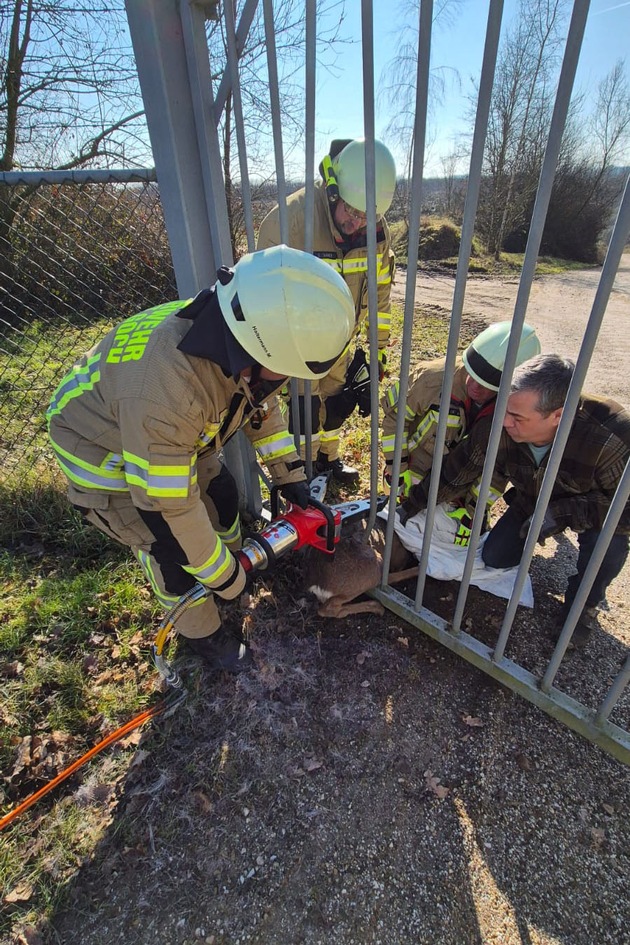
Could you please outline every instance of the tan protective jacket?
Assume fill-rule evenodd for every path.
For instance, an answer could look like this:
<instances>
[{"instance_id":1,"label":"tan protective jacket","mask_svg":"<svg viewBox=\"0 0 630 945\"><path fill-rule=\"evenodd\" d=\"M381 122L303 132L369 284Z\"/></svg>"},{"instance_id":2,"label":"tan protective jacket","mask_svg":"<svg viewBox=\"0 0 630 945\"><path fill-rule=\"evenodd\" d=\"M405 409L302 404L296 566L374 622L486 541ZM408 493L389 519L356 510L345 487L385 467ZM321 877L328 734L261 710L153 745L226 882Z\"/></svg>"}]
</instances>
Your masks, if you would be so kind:
<instances>
[{"instance_id":1,"label":"tan protective jacket","mask_svg":"<svg viewBox=\"0 0 630 945\"><path fill-rule=\"evenodd\" d=\"M414 471L426 474L431 468L433 458L444 372L444 358L419 362L410 377L403 434L402 453L403 461L407 458ZM461 440L466 431L466 414L465 410L467 373L462 361L458 358L454 375L448 419L445 445L447 449ZM386 390L381 402L384 412L381 445L386 461L393 459L399 396L399 382L397 381Z\"/></svg>"},{"instance_id":2,"label":"tan protective jacket","mask_svg":"<svg viewBox=\"0 0 630 945\"><path fill-rule=\"evenodd\" d=\"M98 510L107 508L109 494L128 491L136 508L160 512L187 558L176 562L208 587L218 587L228 582L238 564L214 530L200 496L197 480L197 459L209 451L216 452L242 427L278 485L305 479L302 467L289 468L298 457L283 419L275 392L264 406L255 405L247 382L228 376L222 367L203 356L193 357L178 350L178 346L192 325L191 321L174 315L188 303L180 301L151 308L122 322L76 364L57 389L48 410L49 435L59 463L70 482L69 497L74 505Z\"/></svg>"},{"instance_id":3,"label":"tan protective jacket","mask_svg":"<svg viewBox=\"0 0 630 945\"><path fill-rule=\"evenodd\" d=\"M410 469L414 475L414 481L421 481L431 469L434 453L444 372L444 357L418 363L410 378L403 433L401 470ZM474 425L480 439L489 437L494 409L494 398L476 413L472 426L469 420L471 404L466 391L467 370L459 357L456 362L447 423L444 456L456 447ZM381 401L384 414L381 439L381 446L386 462L393 461L399 397L399 381L388 388ZM475 482L458 497L460 502L472 513L476 502L479 482ZM490 507L501 493L492 488L487 501Z\"/></svg>"},{"instance_id":4,"label":"tan protective jacket","mask_svg":"<svg viewBox=\"0 0 630 945\"><path fill-rule=\"evenodd\" d=\"M315 182L314 210L313 254L327 262L343 277L351 292L355 305L355 334L359 331L368 314L367 249L364 236L360 241L363 245L355 245L351 248L345 243L334 225L327 196L322 182ZM391 326L391 285L394 271L395 259L391 246L389 230L385 219L381 218L377 226L377 245L376 249L377 269L378 343L380 350L388 344ZM305 189L301 189L287 198L288 228L287 245L303 251L305 247ZM265 217L260 227L257 248L262 249L277 245L281 242L280 234L279 211L277 205Z\"/></svg>"}]
</instances>

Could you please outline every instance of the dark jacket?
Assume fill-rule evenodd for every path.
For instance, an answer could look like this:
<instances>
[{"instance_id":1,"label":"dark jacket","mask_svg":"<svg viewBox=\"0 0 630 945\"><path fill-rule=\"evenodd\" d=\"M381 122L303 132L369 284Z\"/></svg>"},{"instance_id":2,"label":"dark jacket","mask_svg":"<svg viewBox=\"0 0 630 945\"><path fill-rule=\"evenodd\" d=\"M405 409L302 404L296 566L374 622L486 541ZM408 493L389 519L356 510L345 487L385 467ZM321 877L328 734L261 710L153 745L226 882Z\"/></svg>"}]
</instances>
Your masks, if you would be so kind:
<instances>
[{"instance_id":1,"label":"dark jacket","mask_svg":"<svg viewBox=\"0 0 630 945\"><path fill-rule=\"evenodd\" d=\"M630 414L616 401L584 395L580 402L552 491L549 508L559 526L580 532L590 528L601 528L630 454ZM502 492L510 481L514 487L509 503L526 517L533 513L550 454L546 455L538 468L527 444L516 443L504 430L501 435L492 486ZM451 501L462 492L462 487L476 480L483 466L488 436L477 437L473 426L471 433L456 449L447 456L443 465L438 501ZM630 534L630 503L628 503L618 524L617 533Z\"/></svg>"}]
</instances>

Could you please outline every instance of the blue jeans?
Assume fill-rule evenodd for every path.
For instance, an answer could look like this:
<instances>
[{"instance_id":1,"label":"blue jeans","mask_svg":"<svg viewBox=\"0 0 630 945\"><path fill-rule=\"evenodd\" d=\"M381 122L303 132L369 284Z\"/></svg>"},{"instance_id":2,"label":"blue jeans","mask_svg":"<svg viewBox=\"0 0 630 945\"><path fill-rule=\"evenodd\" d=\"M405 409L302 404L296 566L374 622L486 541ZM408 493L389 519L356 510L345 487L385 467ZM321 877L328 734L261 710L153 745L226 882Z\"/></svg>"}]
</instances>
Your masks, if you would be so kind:
<instances>
[{"instance_id":1,"label":"blue jeans","mask_svg":"<svg viewBox=\"0 0 630 945\"><path fill-rule=\"evenodd\" d=\"M526 540L518 535L526 517L510 506L491 530L482 549L482 557L485 564L493 568L507 568L517 566L520 562ZM605 599L607 589L611 582L621 571L628 557L629 536L614 534L588 596L586 606L594 606ZM595 527L577 534L579 549L577 564L577 573L569 577L564 601L569 605L573 602L601 531Z\"/></svg>"}]
</instances>

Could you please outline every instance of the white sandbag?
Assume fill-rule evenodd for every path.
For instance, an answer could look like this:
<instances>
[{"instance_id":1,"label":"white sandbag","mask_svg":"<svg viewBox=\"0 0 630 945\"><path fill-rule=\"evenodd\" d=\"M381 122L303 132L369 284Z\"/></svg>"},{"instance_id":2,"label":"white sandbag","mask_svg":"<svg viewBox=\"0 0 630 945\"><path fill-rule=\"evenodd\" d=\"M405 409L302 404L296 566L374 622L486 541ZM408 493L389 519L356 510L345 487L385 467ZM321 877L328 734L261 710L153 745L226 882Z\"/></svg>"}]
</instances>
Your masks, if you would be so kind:
<instances>
[{"instance_id":1,"label":"white sandbag","mask_svg":"<svg viewBox=\"0 0 630 945\"><path fill-rule=\"evenodd\" d=\"M445 513L452 508L447 505L439 505L436 509L432 538L428 560L427 575L439 580L461 580L467 556L468 548L453 543L457 528L457 522ZM482 559L482 548L488 533L481 536L476 552L470 583L499 597L509 599L513 591L518 568L501 569L487 568ZM422 511L407 520L406 525L402 525L398 516L395 517L395 532L405 548L420 560L422 549L426 515L426 511ZM532 608L534 601L531 579L528 574L519 600L522 605ZM379 512L379 518L388 519L388 507Z\"/></svg>"}]
</instances>

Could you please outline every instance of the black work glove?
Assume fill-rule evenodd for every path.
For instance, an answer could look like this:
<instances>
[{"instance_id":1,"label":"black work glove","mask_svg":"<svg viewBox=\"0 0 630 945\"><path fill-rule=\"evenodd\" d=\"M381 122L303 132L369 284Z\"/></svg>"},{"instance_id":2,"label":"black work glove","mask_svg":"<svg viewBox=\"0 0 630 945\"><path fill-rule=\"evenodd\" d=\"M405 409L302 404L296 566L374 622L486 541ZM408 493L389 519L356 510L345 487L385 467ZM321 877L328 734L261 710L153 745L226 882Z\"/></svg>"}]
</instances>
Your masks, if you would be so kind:
<instances>
[{"instance_id":1,"label":"black work glove","mask_svg":"<svg viewBox=\"0 0 630 945\"><path fill-rule=\"evenodd\" d=\"M294 505L296 505L305 510L308 506L311 499L309 483L305 480L287 484L280 486L280 492L287 501Z\"/></svg>"},{"instance_id":2,"label":"black work glove","mask_svg":"<svg viewBox=\"0 0 630 945\"><path fill-rule=\"evenodd\" d=\"M378 374L379 382L382 382L388 374L387 367L387 357L386 353L384 349L378 349Z\"/></svg>"},{"instance_id":3,"label":"black work glove","mask_svg":"<svg viewBox=\"0 0 630 945\"><path fill-rule=\"evenodd\" d=\"M429 477L428 475L422 482L415 485L411 488L408 498L403 502L397 510L401 522L404 526L408 519L426 508L427 504Z\"/></svg>"},{"instance_id":4,"label":"black work glove","mask_svg":"<svg viewBox=\"0 0 630 945\"><path fill-rule=\"evenodd\" d=\"M538 537L537 539L538 543L544 544L545 540L553 535L564 530L557 522L553 514L548 507L545 513ZM529 516L522 525L519 531L519 538L526 539L533 516Z\"/></svg>"},{"instance_id":5,"label":"black work glove","mask_svg":"<svg viewBox=\"0 0 630 945\"><path fill-rule=\"evenodd\" d=\"M371 411L370 380L369 366L366 357L365 353L362 349L357 348L354 356L349 366L344 387L344 390L351 392L355 399L360 415L366 417L370 415Z\"/></svg>"}]
</instances>

